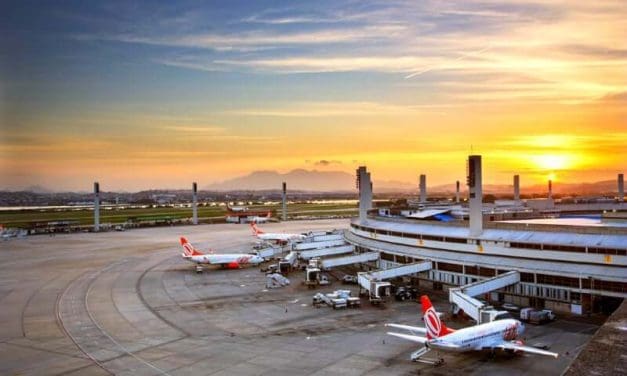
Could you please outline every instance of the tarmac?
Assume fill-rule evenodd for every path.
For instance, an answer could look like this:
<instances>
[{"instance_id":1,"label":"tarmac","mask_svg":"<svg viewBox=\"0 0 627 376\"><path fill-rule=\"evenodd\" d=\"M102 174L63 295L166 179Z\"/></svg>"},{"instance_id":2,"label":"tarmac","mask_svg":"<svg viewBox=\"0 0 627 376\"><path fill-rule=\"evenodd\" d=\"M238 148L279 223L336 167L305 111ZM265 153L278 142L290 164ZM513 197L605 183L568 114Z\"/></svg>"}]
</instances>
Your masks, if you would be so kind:
<instances>
[{"instance_id":1,"label":"tarmac","mask_svg":"<svg viewBox=\"0 0 627 376\"><path fill-rule=\"evenodd\" d=\"M348 286L357 294L358 287L335 282L323 289L310 290L301 284L305 274L299 270L288 275L292 285L267 291L264 276L256 266L234 270L208 269L202 274L194 273L194 266L180 257L179 236L185 235L200 251L210 246L218 253L249 252L254 239L246 225L221 224L215 225L164 227L116 232L33 236L0 242L0 374L17 375L358 375L474 374L543 375L561 374L598 329L598 325L562 320L543 326L527 325L526 344L544 342L561 355L558 359L540 356L482 352L462 354L439 354L446 362L439 367L410 361L409 357L418 345L385 335L387 322L420 325L420 305L416 302L390 302L382 308L371 306L364 297L361 309L337 310L311 307L311 298L316 291L327 292ZM270 232L302 232L318 229L348 228L349 220L320 220L262 224ZM447 312L448 302L434 296L434 303L440 311ZM446 322L456 329L469 322Z\"/></svg>"}]
</instances>

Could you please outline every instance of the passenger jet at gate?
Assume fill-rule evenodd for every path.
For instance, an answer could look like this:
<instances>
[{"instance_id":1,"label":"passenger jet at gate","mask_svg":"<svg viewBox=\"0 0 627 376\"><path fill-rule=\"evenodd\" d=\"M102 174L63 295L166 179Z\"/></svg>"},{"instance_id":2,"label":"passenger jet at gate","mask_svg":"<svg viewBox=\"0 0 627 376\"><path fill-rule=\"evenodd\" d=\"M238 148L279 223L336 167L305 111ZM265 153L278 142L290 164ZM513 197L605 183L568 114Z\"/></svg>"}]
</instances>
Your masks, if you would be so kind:
<instances>
[{"instance_id":1,"label":"passenger jet at gate","mask_svg":"<svg viewBox=\"0 0 627 376\"><path fill-rule=\"evenodd\" d=\"M306 236L302 234L278 233L266 233L259 229L254 222L251 222L251 226L253 233L253 235L262 240L273 241L278 242L285 243L289 241L299 240L303 240Z\"/></svg>"},{"instance_id":2,"label":"passenger jet at gate","mask_svg":"<svg viewBox=\"0 0 627 376\"><path fill-rule=\"evenodd\" d=\"M262 257L252 254L214 254L211 250L206 254L199 252L185 237L181 237L180 241L185 251L180 255L185 259L196 264L196 271L202 272L202 264L219 265L231 269L236 269L246 264L251 264L256 265L264 261Z\"/></svg>"},{"instance_id":3,"label":"passenger jet at gate","mask_svg":"<svg viewBox=\"0 0 627 376\"><path fill-rule=\"evenodd\" d=\"M386 326L406 330L411 334L390 332L386 334L423 344L425 346L411 354L412 361L417 361L431 349L455 352L460 352L489 349L493 350L500 349L512 352L526 352L558 358L558 353L546 351L533 347L523 345L522 341L515 339L524 332L524 326L520 321L513 319L504 319L457 330L450 329L442 322L427 296L421 297L424 328L397 324L386 324Z\"/></svg>"}]
</instances>

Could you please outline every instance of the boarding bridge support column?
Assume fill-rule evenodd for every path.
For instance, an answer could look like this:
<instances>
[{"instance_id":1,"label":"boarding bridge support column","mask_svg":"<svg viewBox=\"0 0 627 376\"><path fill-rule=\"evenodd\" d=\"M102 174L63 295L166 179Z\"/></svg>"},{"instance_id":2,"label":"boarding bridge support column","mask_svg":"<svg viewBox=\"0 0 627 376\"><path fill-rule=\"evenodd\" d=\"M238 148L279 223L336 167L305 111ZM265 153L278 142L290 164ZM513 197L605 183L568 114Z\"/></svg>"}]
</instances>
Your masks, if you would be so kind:
<instances>
[{"instance_id":1,"label":"boarding bridge support column","mask_svg":"<svg viewBox=\"0 0 627 376\"><path fill-rule=\"evenodd\" d=\"M367 214L368 210L372 209L372 199L373 195L371 178L369 172L367 172L366 166L360 166L356 172L357 176L357 180L356 184L359 191L359 218L362 223L367 220Z\"/></svg>"},{"instance_id":2,"label":"boarding bridge support column","mask_svg":"<svg viewBox=\"0 0 627 376\"><path fill-rule=\"evenodd\" d=\"M548 183L548 199L552 199L553 197L553 193L552 180L549 180Z\"/></svg>"},{"instance_id":3,"label":"boarding bridge support column","mask_svg":"<svg viewBox=\"0 0 627 376\"><path fill-rule=\"evenodd\" d=\"M287 220L287 206L286 187L286 182L283 182L282 185L282 220L285 221Z\"/></svg>"},{"instance_id":4,"label":"boarding bridge support column","mask_svg":"<svg viewBox=\"0 0 627 376\"><path fill-rule=\"evenodd\" d=\"M460 182L458 181L456 181L456 187L455 202L458 203L460 202Z\"/></svg>"},{"instance_id":5,"label":"boarding bridge support column","mask_svg":"<svg viewBox=\"0 0 627 376\"><path fill-rule=\"evenodd\" d=\"M480 155L470 155L468 161L468 167L467 182L469 189L469 225L470 235L474 237L480 235L483 231L482 197L482 160Z\"/></svg>"},{"instance_id":6,"label":"boarding bridge support column","mask_svg":"<svg viewBox=\"0 0 627 376\"><path fill-rule=\"evenodd\" d=\"M198 210L197 189L197 183L193 181L192 188L192 209L193 213L192 222L195 225L199 224L198 223Z\"/></svg>"},{"instance_id":7,"label":"boarding bridge support column","mask_svg":"<svg viewBox=\"0 0 627 376\"><path fill-rule=\"evenodd\" d=\"M548 183L548 202L549 208L554 208L555 206L555 202L553 198L553 187L552 180L549 180Z\"/></svg>"},{"instance_id":8,"label":"boarding bridge support column","mask_svg":"<svg viewBox=\"0 0 627 376\"><path fill-rule=\"evenodd\" d=\"M98 232L100 228L100 195L99 182L94 182L94 232Z\"/></svg>"}]
</instances>

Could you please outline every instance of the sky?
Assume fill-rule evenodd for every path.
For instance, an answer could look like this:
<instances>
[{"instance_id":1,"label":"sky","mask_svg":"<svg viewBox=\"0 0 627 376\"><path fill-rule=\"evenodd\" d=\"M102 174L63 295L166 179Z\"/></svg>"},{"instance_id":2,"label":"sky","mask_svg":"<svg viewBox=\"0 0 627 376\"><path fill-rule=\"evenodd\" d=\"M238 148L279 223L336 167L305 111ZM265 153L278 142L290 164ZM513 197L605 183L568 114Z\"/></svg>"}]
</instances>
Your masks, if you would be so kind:
<instances>
[{"instance_id":1,"label":"sky","mask_svg":"<svg viewBox=\"0 0 627 376\"><path fill-rule=\"evenodd\" d=\"M90 190L93 181L100 181L103 190L130 190L187 187L193 180L203 186L259 170L286 172L298 168L354 173L356 166L366 165L375 180L418 181L419 174L427 174L430 185L464 181L467 155L482 154L485 183L510 183L512 174L520 174L523 186L551 180L573 182L610 180L627 167L627 2L617 1L288 1L183 1L151 2L114 0L99 2L70 1L58 2L4 1L0 5L0 190L40 185L55 190Z\"/></svg>"}]
</instances>

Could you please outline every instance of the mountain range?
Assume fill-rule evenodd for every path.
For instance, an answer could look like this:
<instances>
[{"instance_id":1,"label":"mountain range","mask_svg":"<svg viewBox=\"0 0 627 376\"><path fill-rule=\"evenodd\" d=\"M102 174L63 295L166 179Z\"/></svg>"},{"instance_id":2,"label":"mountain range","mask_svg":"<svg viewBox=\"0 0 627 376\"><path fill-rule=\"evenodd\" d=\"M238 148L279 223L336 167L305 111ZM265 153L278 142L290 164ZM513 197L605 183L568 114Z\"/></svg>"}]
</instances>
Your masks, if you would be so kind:
<instances>
[{"instance_id":1,"label":"mountain range","mask_svg":"<svg viewBox=\"0 0 627 376\"><path fill-rule=\"evenodd\" d=\"M266 170L262 171L255 171L245 175L204 186L200 190L221 192L225 193L239 191L280 191L282 182L286 182L288 190L292 192L296 191L318 193L340 193L349 194L356 193L355 175L341 171L325 171L296 169L286 173ZM553 187L554 194L563 195L582 195L586 196L603 195L613 196L617 191L617 180L605 180L596 182L569 183L565 182L554 182ZM373 180L374 193L398 193L414 195L418 193L418 181L414 183L390 180ZM511 184L483 184L483 194L508 195L513 195L513 188ZM12 190L0 189L0 192L29 192L35 194L45 195L67 193L69 191L59 191L43 186L35 185L19 190ZM430 196L454 194L455 188L455 183L436 185L427 185L427 189ZM527 195L538 194L543 196L548 190L547 184L523 185L520 192ZM462 193L466 191L465 181L461 181L461 187ZM117 193L126 193L118 189ZM77 193L90 194L86 191ZM160 190L156 186L153 190Z\"/></svg>"},{"instance_id":2,"label":"mountain range","mask_svg":"<svg viewBox=\"0 0 627 376\"><path fill-rule=\"evenodd\" d=\"M336 191L340 192L355 191L355 176L345 172L339 171L325 171L297 169L283 174L275 171L255 171L249 174L224 181L219 183L215 183L204 187L205 190L216 191L251 190L273 190L280 189L282 182L286 182L289 190L311 191L322 192ZM412 190L412 184L396 181L376 181L374 183L379 191L397 191Z\"/></svg>"},{"instance_id":3,"label":"mountain range","mask_svg":"<svg viewBox=\"0 0 627 376\"><path fill-rule=\"evenodd\" d=\"M275 171L256 171L246 175L205 186L204 189L212 191L253 190L279 190L282 182L287 182L288 190L294 190L324 192L344 192L355 191L355 176L342 171L324 171L297 169L283 174ZM592 195L606 193L612 193L617 191L617 180L607 180L598 182L586 183L576 183L554 182L553 187L554 194L563 194ZM386 181L374 180L373 185L375 193L400 192L418 192L418 184L399 181ZM506 184L483 184L483 191L487 194L513 194L513 186ZM428 193L451 193L455 191L455 183L427 187ZM521 194L543 193L548 191L547 185L538 184L529 186L521 186ZM465 182L461 182L462 191L466 190Z\"/></svg>"},{"instance_id":4,"label":"mountain range","mask_svg":"<svg viewBox=\"0 0 627 376\"><path fill-rule=\"evenodd\" d=\"M553 193L559 195L569 195L590 196L603 194L610 195L617 193L617 180L604 180L606 181L577 183L553 182ZM509 195L513 194L513 184L483 184L483 194ZM521 186L521 194L543 194L548 193L548 184L537 184L528 186ZM428 187L428 191L440 193L453 193L455 190L455 184L446 184L432 187ZM462 191L466 190L462 182Z\"/></svg>"}]
</instances>

